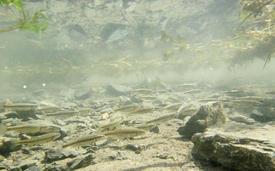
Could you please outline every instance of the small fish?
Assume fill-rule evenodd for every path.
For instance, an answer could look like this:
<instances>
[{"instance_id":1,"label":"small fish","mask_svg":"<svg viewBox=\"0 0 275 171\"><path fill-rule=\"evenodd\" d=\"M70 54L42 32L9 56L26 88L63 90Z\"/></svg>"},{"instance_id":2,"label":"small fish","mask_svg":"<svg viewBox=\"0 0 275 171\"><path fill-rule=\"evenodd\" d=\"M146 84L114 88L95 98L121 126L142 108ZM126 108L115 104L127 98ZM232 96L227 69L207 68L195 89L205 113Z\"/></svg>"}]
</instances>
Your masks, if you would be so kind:
<instances>
[{"instance_id":1,"label":"small fish","mask_svg":"<svg viewBox=\"0 0 275 171\"><path fill-rule=\"evenodd\" d=\"M244 97L238 97L239 100L250 100L259 101L263 101L265 100L261 97L255 96L246 96Z\"/></svg>"},{"instance_id":2,"label":"small fish","mask_svg":"<svg viewBox=\"0 0 275 171\"><path fill-rule=\"evenodd\" d=\"M107 124L101 126L99 130L99 132L110 131L112 131L119 126L120 126L120 125L123 121L123 117L118 117L114 119L114 120Z\"/></svg>"},{"instance_id":3,"label":"small fish","mask_svg":"<svg viewBox=\"0 0 275 171\"><path fill-rule=\"evenodd\" d=\"M77 111L79 115L91 115L92 112L94 112L94 109L92 108L80 108L75 111Z\"/></svg>"},{"instance_id":4,"label":"small fish","mask_svg":"<svg viewBox=\"0 0 275 171\"><path fill-rule=\"evenodd\" d=\"M240 96L245 94L247 92L240 90L232 90L228 91L225 91L224 94L232 96Z\"/></svg>"},{"instance_id":5,"label":"small fish","mask_svg":"<svg viewBox=\"0 0 275 171\"><path fill-rule=\"evenodd\" d=\"M103 133L105 136L117 137L122 138L130 138L142 135L146 133L145 131L137 128L123 128L125 129L121 129L109 132Z\"/></svg>"},{"instance_id":6,"label":"small fish","mask_svg":"<svg viewBox=\"0 0 275 171\"><path fill-rule=\"evenodd\" d=\"M158 98L154 96L141 96L140 98L144 100L156 100Z\"/></svg>"},{"instance_id":7,"label":"small fish","mask_svg":"<svg viewBox=\"0 0 275 171\"><path fill-rule=\"evenodd\" d=\"M207 103L208 102L212 102L219 101L219 99L215 98L208 98L204 99L200 99L199 102L203 102Z\"/></svg>"},{"instance_id":8,"label":"small fish","mask_svg":"<svg viewBox=\"0 0 275 171\"><path fill-rule=\"evenodd\" d=\"M134 103L133 104L127 105L122 106L116 109L112 109L116 112L122 111L120 112L126 111L130 111L136 109L138 106L138 104Z\"/></svg>"},{"instance_id":9,"label":"small fish","mask_svg":"<svg viewBox=\"0 0 275 171\"><path fill-rule=\"evenodd\" d=\"M24 125L14 126L6 127L2 125L1 127L2 127L1 129L7 132L9 131L13 131L23 133L47 133L56 132L60 132L60 128L55 126L41 125Z\"/></svg>"},{"instance_id":10,"label":"small fish","mask_svg":"<svg viewBox=\"0 0 275 171\"><path fill-rule=\"evenodd\" d=\"M37 110L41 112L54 112L59 111L62 109L60 107L56 106L39 106Z\"/></svg>"},{"instance_id":11,"label":"small fish","mask_svg":"<svg viewBox=\"0 0 275 171\"><path fill-rule=\"evenodd\" d=\"M166 114L153 119L145 122L145 124L149 124L156 123L165 122L171 120L171 119L176 117L178 115L175 113L171 113L173 114Z\"/></svg>"},{"instance_id":12,"label":"small fish","mask_svg":"<svg viewBox=\"0 0 275 171\"><path fill-rule=\"evenodd\" d=\"M275 95L275 91L270 91L272 92L266 92L266 94L270 94Z\"/></svg>"},{"instance_id":13,"label":"small fish","mask_svg":"<svg viewBox=\"0 0 275 171\"><path fill-rule=\"evenodd\" d=\"M192 109L191 107L191 109L187 109L183 111L180 113L179 114L188 116L192 115L198 111L198 109L196 108Z\"/></svg>"},{"instance_id":14,"label":"small fish","mask_svg":"<svg viewBox=\"0 0 275 171\"><path fill-rule=\"evenodd\" d=\"M19 116L18 115L15 111L7 111L5 112L1 112L0 115L1 116L9 115L10 114Z\"/></svg>"},{"instance_id":15,"label":"small fish","mask_svg":"<svg viewBox=\"0 0 275 171\"><path fill-rule=\"evenodd\" d=\"M154 111L155 108L153 107L143 107L145 108L141 108L131 112L128 114L141 114L150 112Z\"/></svg>"},{"instance_id":16,"label":"small fish","mask_svg":"<svg viewBox=\"0 0 275 171\"><path fill-rule=\"evenodd\" d=\"M164 107L163 106L163 110L178 110L181 106L183 104L179 103L175 103L173 104L168 105Z\"/></svg>"},{"instance_id":17,"label":"small fish","mask_svg":"<svg viewBox=\"0 0 275 171\"><path fill-rule=\"evenodd\" d=\"M4 108L10 109L12 110L23 111L36 110L38 107L38 105L36 104L20 103L16 103L18 104L6 104L1 106Z\"/></svg>"},{"instance_id":18,"label":"small fish","mask_svg":"<svg viewBox=\"0 0 275 171\"><path fill-rule=\"evenodd\" d=\"M183 92L185 94L195 94L203 92L202 91L202 89L195 89L191 90Z\"/></svg>"},{"instance_id":19,"label":"small fish","mask_svg":"<svg viewBox=\"0 0 275 171\"><path fill-rule=\"evenodd\" d=\"M46 113L45 116L50 117L67 117L76 115L78 112L76 111L57 111L59 112L50 113Z\"/></svg>"},{"instance_id":20,"label":"small fish","mask_svg":"<svg viewBox=\"0 0 275 171\"><path fill-rule=\"evenodd\" d=\"M190 84L188 83L186 84L177 85L178 88L182 88L186 89L198 87L197 86L196 84Z\"/></svg>"},{"instance_id":21,"label":"small fish","mask_svg":"<svg viewBox=\"0 0 275 171\"><path fill-rule=\"evenodd\" d=\"M25 144L29 145L38 144L45 143L55 140L61 136L61 134L59 133L50 133L46 134L38 136L34 136L29 139L24 140L20 140L16 143L19 144L23 145Z\"/></svg>"},{"instance_id":22,"label":"small fish","mask_svg":"<svg viewBox=\"0 0 275 171\"><path fill-rule=\"evenodd\" d=\"M261 102L253 100L233 100L232 102L236 104L251 105L261 105Z\"/></svg>"},{"instance_id":23,"label":"small fish","mask_svg":"<svg viewBox=\"0 0 275 171\"><path fill-rule=\"evenodd\" d=\"M142 129L143 130L148 131L152 129L157 125L153 123L151 124L142 124L135 127L135 128Z\"/></svg>"},{"instance_id":24,"label":"small fish","mask_svg":"<svg viewBox=\"0 0 275 171\"><path fill-rule=\"evenodd\" d=\"M65 148L71 146L83 146L92 144L98 141L103 139L106 136L102 135L90 135L86 136L83 137L79 138L78 138L62 145L62 148Z\"/></svg>"},{"instance_id":25,"label":"small fish","mask_svg":"<svg viewBox=\"0 0 275 171\"><path fill-rule=\"evenodd\" d=\"M160 94L164 94L169 92L166 90L155 90L154 94L155 93Z\"/></svg>"},{"instance_id":26,"label":"small fish","mask_svg":"<svg viewBox=\"0 0 275 171\"><path fill-rule=\"evenodd\" d=\"M149 89L138 89L131 91L135 93L146 94L152 94L153 92L153 90Z\"/></svg>"},{"instance_id":27,"label":"small fish","mask_svg":"<svg viewBox=\"0 0 275 171\"><path fill-rule=\"evenodd\" d=\"M191 108L193 104L186 104L188 105L183 105L178 109L177 113L180 114L187 110Z\"/></svg>"}]
</instances>

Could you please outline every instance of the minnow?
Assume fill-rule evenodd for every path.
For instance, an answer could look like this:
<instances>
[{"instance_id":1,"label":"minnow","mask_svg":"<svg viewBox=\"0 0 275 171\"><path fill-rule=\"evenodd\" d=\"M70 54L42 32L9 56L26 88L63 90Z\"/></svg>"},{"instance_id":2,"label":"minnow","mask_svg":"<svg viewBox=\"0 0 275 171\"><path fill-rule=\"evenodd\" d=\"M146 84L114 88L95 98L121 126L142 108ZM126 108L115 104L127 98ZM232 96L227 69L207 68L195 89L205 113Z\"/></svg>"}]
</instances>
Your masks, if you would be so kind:
<instances>
[{"instance_id":1,"label":"minnow","mask_svg":"<svg viewBox=\"0 0 275 171\"><path fill-rule=\"evenodd\" d=\"M195 94L203 92L202 91L202 89L193 89L195 90L191 90L183 92L185 94Z\"/></svg>"},{"instance_id":2,"label":"minnow","mask_svg":"<svg viewBox=\"0 0 275 171\"><path fill-rule=\"evenodd\" d=\"M153 107L143 107L145 108L141 108L131 112L128 114L141 114L151 112L156 108Z\"/></svg>"},{"instance_id":3,"label":"minnow","mask_svg":"<svg viewBox=\"0 0 275 171\"><path fill-rule=\"evenodd\" d=\"M59 112L50 113L46 113L45 116L50 117L64 117L73 116L77 114L79 112L75 111L57 111Z\"/></svg>"},{"instance_id":4,"label":"minnow","mask_svg":"<svg viewBox=\"0 0 275 171\"><path fill-rule=\"evenodd\" d=\"M55 140L61 136L61 134L59 133L49 133L47 134L46 134L38 136L34 136L29 139L24 140L20 140L16 143L19 144L23 145L26 144L30 145L34 144L38 144L45 143Z\"/></svg>"},{"instance_id":5,"label":"minnow","mask_svg":"<svg viewBox=\"0 0 275 171\"><path fill-rule=\"evenodd\" d=\"M71 146L83 146L92 144L98 141L103 139L106 136L102 135L89 135L79 138L76 139L71 141L71 142L66 143L62 145L62 148L65 148Z\"/></svg>"},{"instance_id":6,"label":"minnow","mask_svg":"<svg viewBox=\"0 0 275 171\"><path fill-rule=\"evenodd\" d=\"M21 125L17 126L12 126L8 127L2 126L4 130L4 131L8 132L9 131L13 131L23 133L47 133L56 132L60 132L60 128L55 126L41 125Z\"/></svg>"},{"instance_id":7,"label":"minnow","mask_svg":"<svg viewBox=\"0 0 275 171\"><path fill-rule=\"evenodd\" d=\"M259 101L263 101L265 100L261 97L255 96L246 96L244 97L238 97L239 100L250 100Z\"/></svg>"},{"instance_id":8,"label":"minnow","mask_svg":"<svg viewBox=\"0 0 275 171\"><path fill-rule=\"evenodd\" d=\"M253 100L234 100L231 102L239 104L252 105L260 105L261 103L261 102Z\"/></svg>"},{"instance_id":9,"label":"minnow","mask_svg":"<svg viewBox=\"0 0 275 171\"><path fill-rule=\"evenodd\" d=\"M177 85L178 88L194 88L198 86L195 84L190 84L186 83L188 84Z\"/></svg>"},{"instance_id":10,"label":"minnow","mask_svg":"<svg viewBox=\"0 0 275 171\"><path fill-rule=\"evenodd\" d=\"M149 89L138 89L131 91L135 93L146 94L152 94L153 92L153 90Z\"/></svg>"},{"instance_id":11,"label":"minnow","mask_svg":"<svg viewBox=\"0 0 275 171\"><path fill-rule=\"evenodd\" d=\"M117 126L121 126L120 125L123 121L123 117L118 117L114 119L114 120L107 124L101 126L99 130L99 132L103 132L107 130L107 131L114 130L114 128L119 127Z\"/></svg>"},{"instance_id":12,"label":"minnow","mask_svg":"<svg viewBox=\"0 0 275 171\"><path fill-rule=\"evenodd\" d=\"M154 93L161 94L168 93L168 91L166 90L155 90Z\"/></svg>"},{"instance_id":13,"label":"minnow","mask_svg":"<svg viewBox=\"0 0 275 171\"><path fill-rule=\"evenodd\" d=\"M138 106L138 104L134 103L133 104L121 106L118 108L116 109L112 109L116 112L121 111L128 111L136 109Z\"/></svg>"},{"instance_id":14,"label":"minnow","mask_svg":"<svg viewBox=\"0 0 275 171\"><path fill-rule=\"evenodd\" d=\"M178 115L175 113L171 114L166 114L153 119L145 122L145 124L149 124L156 123L165 122L170 120L176 117Z\"/></svg>"},{"instance_id":15,"label":"minnow","mask_svg":"<svg viewBox=\"0 0 275 171\"><path fill-rule=\"evenodd\" d=\"M158 98L154 96L141 96L140 98L144 100L156 100Z\"/></svg>"},{"instance_id":16,"label":"minnow","mask_svg":"<svg viewBox=\"0 0 275 171\"><path fill-rule=\"evenodd\" d=\"M178 114L190 116L191 115L195 114L198 110L199 109L193 108L195 109L190 108L192 109L187 109L183 111L180 113Z\"/></svg>"},{"instance_id":17,"label":"minnow","mask_svg":"<svg viewBox=\"0 0 275 171\"><path fill-rule=\"evenodd\" d=\"M134 127L140 129L147 131L151 130L152 129L157 125L153 123L151 124L142 124Z\"/></svg>"},{"instance_id":18,"label":"minnow","mask_svg":"<svg viewBox=\"0 0 275 171\"><path fill-rule=\"evenodd\" d=\"M183 105L178 109L177 113L180 114L187 110L191 108L193 104L189 104L187 105Z\"/></svg>"},{"instance_id":19,"label":"minnow","mask_svg":"<svg viewBox=\"0 0 275 171\"><path fill-rule=\"evenodd\" d=\"M38 105L37 104L21 103L16 103L18 104L6 104L1 106L4 108L10 109L14 110L21 111L36 110L38 107Z\"/></svg>"},{"instance_id":20,"label":"minnow","mask_svg":"<svg viewBox=\"0 0 275 171\"><path fill-rule=\"evenodd\" d=\"M92 108L80 108L75 111L77 111L79 115L91 115L92 112L94 112L94 109Z\"/></svg>"},{"instance_id":21,"label":"minnow","mask_svg":"<svg viewBox=\"0 0 275 171\"><path fill-rule=\"evenodd\" d=\"M146 133L145 131L137 128L123 128L125 129L121 129L109 132L103 133L105 136L109 136L123 138L130 138L142 135Z\"/></svg>"},{"instance_id":22,"label":"minnow","mask_svg":"<svg viewBox=\"0 0 275 171\"><path fill-rule=\"evenodd\" d=\"M239 96L245 94L246 92L242 90L229 90L231 91L226 91L223 93L231 96L237 96L238 95Z\"/></svg>"},{"instance_id":23,"label":"minnow","mask_svg":"<svg viewBox=\"0 0 275 171\"><path fill-rule=\"evenodd\" d=\"M180 103L174 103L176 104L171 104L164 107L163 106L163 110L178 110L182 104Z\"/></svg>"},{"instance_id":24,"label":"minnow","mask_svg":"<svg viewBox=\"0 0 275 171\"><path fill-rule=\"evenodd\" d=\"M60 107L56 106L39 106L37 110L41 112L54 112L59 111L62 109Z\"/></svg>"}]
</instances>

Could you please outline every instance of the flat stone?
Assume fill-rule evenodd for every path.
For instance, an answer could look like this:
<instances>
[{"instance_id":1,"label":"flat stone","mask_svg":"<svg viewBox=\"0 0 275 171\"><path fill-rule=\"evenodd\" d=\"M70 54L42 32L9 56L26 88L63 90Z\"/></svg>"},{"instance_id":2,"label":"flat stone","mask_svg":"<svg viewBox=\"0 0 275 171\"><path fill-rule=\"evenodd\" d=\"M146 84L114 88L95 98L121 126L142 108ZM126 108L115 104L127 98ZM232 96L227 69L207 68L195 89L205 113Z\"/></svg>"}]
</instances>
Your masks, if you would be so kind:
<instances>
[{"instance_id":1,"label":"flat stone","mask_svg":"<svg viewBox=\"0 0 275 171\"><path fill-rule=\"evenodd\" d=\"M251 118L249 118L243 115L239 114L233 114L235 115L231 115L230 114L229 119L233 121L247 124L251 124L255 123L255 120Z\"/></svg>"},{"instance_id":2,"label":"flat stone","mask_svg":"<svg viewBox=\"0 0 275 171\"><path fill-rule=\"evenodd\" d=\"M247 125L231 121L224 125L220 124L209 127L206 132L202 133L197 133L191 137L194 144L192 151L192 155L197 158L207 160L235 170L252 170L271 171L275 170L275 133L274 135L275 127L275 123L263 125L262 124L252 125Z\"/></svg>"},{"instance_id":3,"label":"flat stone","mask_svg":"<svg viewBox=\"0 0 275 171\"><path fill-rule=\"evenodd\" d=\"M90 87L84 86L80 88L75 90L74 96L76 100L84 100L89 98L92 94L92 88Z\"/></svg>"},{"instance_id":4,"label":"flat stone","mask_svg":"<svg viewBox=\"0 0 275 171\"><path fill-rule=\"evenodd\" d=\"M114 84L110 84L107 88L107 93L110 95L120 96L125 95L129 95L132 90L130 87L122 85Z\"/></svg>"},{"instance_id":5,"label":"flat stone","mask_svg":"<svg viewBox=\"0 0 275 171\"><path fill-rule=\"evenodd\" d=\"M83 156L78 157L72 161L68 162L67 164L70 168L71 170L75 170L81 168L83 168L92 164L96 164L97 163L93 162L93 159L96 157L91 154L88 154Z\"/></svg>"}]
</instances>

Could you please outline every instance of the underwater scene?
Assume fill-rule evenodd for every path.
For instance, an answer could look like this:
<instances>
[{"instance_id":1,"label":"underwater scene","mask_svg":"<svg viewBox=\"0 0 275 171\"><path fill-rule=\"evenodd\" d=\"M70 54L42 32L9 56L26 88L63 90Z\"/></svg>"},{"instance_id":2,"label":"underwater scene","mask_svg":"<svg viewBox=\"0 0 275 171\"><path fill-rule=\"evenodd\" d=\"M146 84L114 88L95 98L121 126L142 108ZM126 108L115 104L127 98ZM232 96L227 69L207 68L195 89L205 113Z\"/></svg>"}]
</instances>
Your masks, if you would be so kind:
<instances>
[{"instance_id":1,"label":"underwater scene","mask_svg":"<svg viewBox=\"0 0 275 171\"><path fill-rule=\"evenodd\" d=\"M275 59L275 0L0 0L0 170L11 171L150 171L275 171Z\"/></svg>"}]
</instances>

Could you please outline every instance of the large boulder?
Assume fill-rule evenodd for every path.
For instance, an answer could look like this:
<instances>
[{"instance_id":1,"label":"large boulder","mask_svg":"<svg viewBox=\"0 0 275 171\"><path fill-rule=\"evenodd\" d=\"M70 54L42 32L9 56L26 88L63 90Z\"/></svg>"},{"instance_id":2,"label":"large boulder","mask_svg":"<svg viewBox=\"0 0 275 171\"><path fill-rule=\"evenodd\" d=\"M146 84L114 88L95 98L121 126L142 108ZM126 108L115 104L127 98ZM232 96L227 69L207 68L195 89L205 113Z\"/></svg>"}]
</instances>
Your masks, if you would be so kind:
<instances>
[{"instance_id":1,"label":"large boulder","mask_svg":"<svg viewBox=\"0 0 275 171\"><path fill-rule=\"evenodd\" d=\"M269 125L268 124L264 125L246 125L241 123L237 123L232 121L227 123L226 125L215 125L208 128L206 132L202 133L198 133L192 136L192 141L194 144L192 151L193 156L198 159L202 159L219 164L225 167L230 168L237 170L244 170L271 171L275 171L275 137L274 133L275 129L275 124Z\"/></svg>"},{"instance_id":2,"label":"large boulder","mask_svg":"<svg viewBox=\"0 0 275 171\"><path fill-rule=\"evenodd\" d=\"M206 130L205 129L211 125L218 123L225 123L226 121L226 117L223 111L223 107L222 103L218 102L219 103L214 103L201 106L197 112L193 115L191 117L184 126L182 126L177 130L181 136L182 135L186 137L186 138L190 138L196 133L202 132Z\"/></svg>"}]
</instances>

